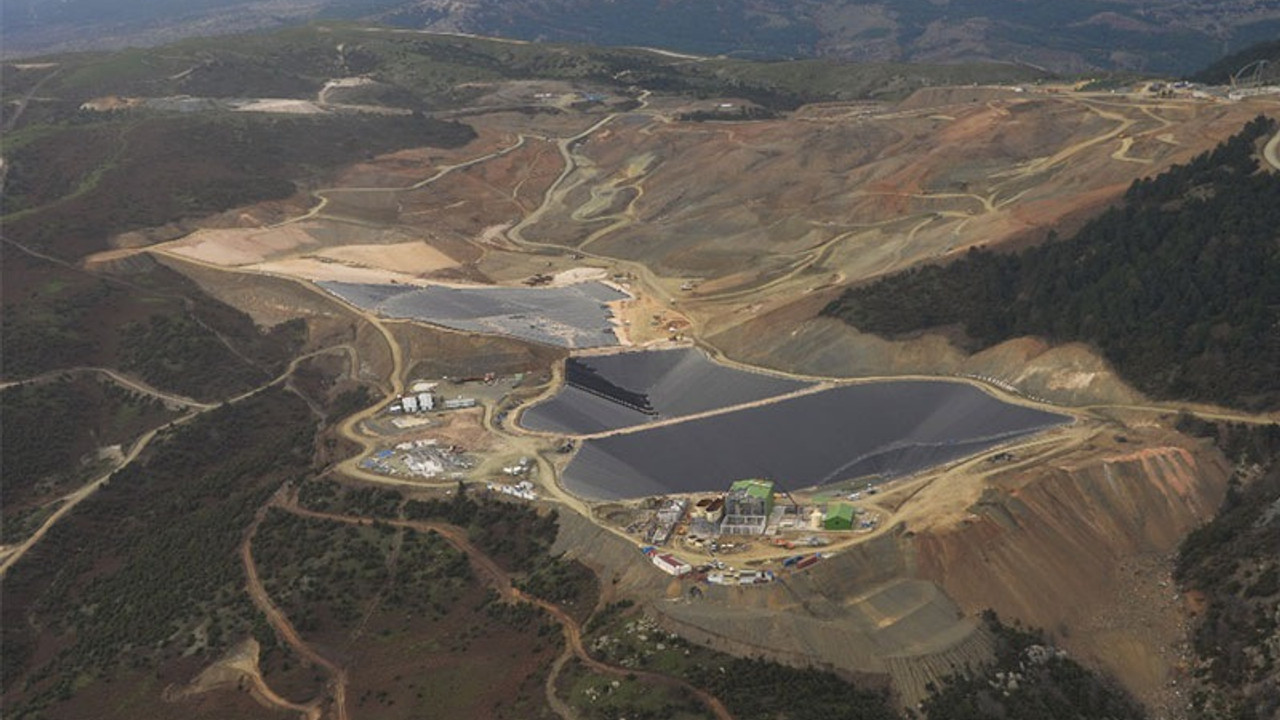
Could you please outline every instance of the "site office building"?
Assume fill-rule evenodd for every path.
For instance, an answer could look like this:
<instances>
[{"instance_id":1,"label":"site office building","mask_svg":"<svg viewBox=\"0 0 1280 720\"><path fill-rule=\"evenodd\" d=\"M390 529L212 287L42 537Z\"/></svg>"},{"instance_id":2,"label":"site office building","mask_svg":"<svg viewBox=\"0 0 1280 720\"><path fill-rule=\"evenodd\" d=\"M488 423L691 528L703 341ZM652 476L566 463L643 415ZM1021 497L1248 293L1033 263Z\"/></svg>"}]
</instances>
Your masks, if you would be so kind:
<instances>
[{"instance_id":1,"label":"site office building","mask_svg":"<svg viewBox=\"0 0 1280 720\"><path fill-rule=\"evenodd\" d=\"M773 509L774 483L766 480L751 479L734 482L725 498L724 519L721 526L721 532L725 534L763 534Z\"/></svg>"}]
</instances>

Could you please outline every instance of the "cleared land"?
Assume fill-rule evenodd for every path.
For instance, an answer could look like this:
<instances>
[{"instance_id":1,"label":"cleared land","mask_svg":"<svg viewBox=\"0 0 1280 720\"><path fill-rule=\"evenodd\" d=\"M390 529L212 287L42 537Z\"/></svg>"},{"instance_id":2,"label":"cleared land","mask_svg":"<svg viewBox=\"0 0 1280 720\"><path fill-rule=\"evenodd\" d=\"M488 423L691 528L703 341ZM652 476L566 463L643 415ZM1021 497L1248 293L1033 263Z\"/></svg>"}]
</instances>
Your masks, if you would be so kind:
<instances>
[{"instance_id":1,"label":"cleared land","mask_svg":"<svg viewBox=\"0 0 1280 720\"><path fill-rule=\"evenodd\" d=\"M573 493L592 500L613 500L665 494L721 490L743 476L784 478L787 488L817 486L865 476L896 477L929 468L1070 420L1064 416L1002 402L968 385L947 382L905 381L854 385L697 420L586 441L564 472L563 483Z\"/></svg>"},{"instance_id":2,"label":"cleared land","mask_svg":"<svg viewBox=\"0 0 1280 720\"><path fill-rule=\"evenodd\" d=\"M622 390L645 396L655 413L648 414L610 398L604 393L566 383L555 396L526 410L521 417L521 425L529 430L570 434L588 434L634 426L658 420L675 418L747 403L796 391L810 385L804 382L730 368L711 361L700 349L685 348L672 350L636 352L578 358L568 361L586 367L604 381Z\"/></svg>"},{"instance_id":3,"label":"cleared land","mask_svg":"<svg viewBox=\"0 0 1280 720\"><path fill-rule=\"evenodd\" d=\"M581 348L617 345L619 341L611 326L613 310L608 304L628 299L628 295L602 283L586 283L556 288L523 288L489 287L460 288L436 286L415 289L392 285L376 285L323 282L319 285L329 292L362 309L376 312L387 317L417 320L465 331L505 335L554 346Z\"/></svg>"}]
</instances>

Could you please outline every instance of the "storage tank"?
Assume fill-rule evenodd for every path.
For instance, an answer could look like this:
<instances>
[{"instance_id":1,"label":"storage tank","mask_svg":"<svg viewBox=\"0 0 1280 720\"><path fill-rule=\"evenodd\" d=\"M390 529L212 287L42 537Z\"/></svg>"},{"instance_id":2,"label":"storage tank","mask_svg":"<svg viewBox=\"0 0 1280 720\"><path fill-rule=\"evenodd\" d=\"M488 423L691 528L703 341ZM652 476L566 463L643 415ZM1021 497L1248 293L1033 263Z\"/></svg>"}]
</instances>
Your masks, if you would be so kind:
<instances>
[{"instance_id":1,"label":"storage tank","mask_svg":"<svg viewBox=\"0 0 1280 720\"><path fill-rule=\"evenodd\" d=\"M815 508L812 512L809 518L809 527L813 530L819 530L823 529L824 516L820 509Z\"/></svg>"}]
</instances>

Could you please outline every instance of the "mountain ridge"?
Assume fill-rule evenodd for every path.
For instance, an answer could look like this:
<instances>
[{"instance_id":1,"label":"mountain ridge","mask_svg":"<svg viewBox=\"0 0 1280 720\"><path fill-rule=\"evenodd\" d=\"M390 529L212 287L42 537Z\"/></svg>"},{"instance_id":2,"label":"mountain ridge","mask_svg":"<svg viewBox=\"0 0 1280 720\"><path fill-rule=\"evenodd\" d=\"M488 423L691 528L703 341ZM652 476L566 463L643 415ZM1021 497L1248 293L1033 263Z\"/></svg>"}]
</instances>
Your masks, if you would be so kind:
<instances>
[{"instance_id":1,"label":"mountain ridge","mask_svg":"<svg viewBox=\"0 0 1280 720\"><path fill-rule=\"evenodd\" d=\"M816 57L858 61L956 62L993 60L1030 63L1059 72L1118 70L1169 73L1188 73L1250 44L1280 35L1280 3L1270 0L1223 4L1191 0L1161 0L1140 4L1124 0L1098 0L1068 4L1037 0L893 0L873 3L862 0L717 0L713 3L688 0L539 0L367 0L354 6L335 0L190 0L175 4L133 4L121 10L99 0L6 0L2 5L7 27L5 56L15 57L56 51L112 48L169 41L182 37L270 29L321 19L347 19L446 33L465 33L525 40L649 46L685 52L769 59Z\"/></svg>"}]
</instances>

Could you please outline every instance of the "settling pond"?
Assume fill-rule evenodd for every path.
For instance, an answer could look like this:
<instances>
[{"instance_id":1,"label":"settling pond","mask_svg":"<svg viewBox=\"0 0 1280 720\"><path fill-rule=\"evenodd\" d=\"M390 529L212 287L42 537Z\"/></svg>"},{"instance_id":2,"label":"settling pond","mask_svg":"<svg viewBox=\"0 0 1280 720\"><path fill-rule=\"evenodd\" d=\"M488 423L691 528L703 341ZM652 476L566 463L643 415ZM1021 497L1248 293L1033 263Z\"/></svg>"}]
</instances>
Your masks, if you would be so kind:
<instances>
[{"instance_id":1,"label":"settling pond","mask_svg":"<svg viewBox=\"0 0 1280 720\"><path fill-rule=\"evenodd\" d=\"M971 455L1018 437L1072 421L1070 417L1003 402L968 384L940 381L893 381L845 386L720 415L586 441L564 471L563 482L568 491L590 500L614 500L675 493L722 491L735 479L768 476L790 490L873 476L880 480L908 474Z\"/></svg>"},{"instance_id":2,"label":"settling pond","mask_svg":"<svg viewBox=\"0 0 1280 720\"><path fill-rule=\"evenodd\" d=\"M337 282L319 282L323 289L362 309L372 311L386 317L418 320L470 332L506 335L545 344L571 348L588 348L619 345L611 326L613 314L607 303L627 299L631 296L601 282L587 282L561 287L531 288L503 287L465 287L385 285Z\"/></svg>"}]
</instances>

